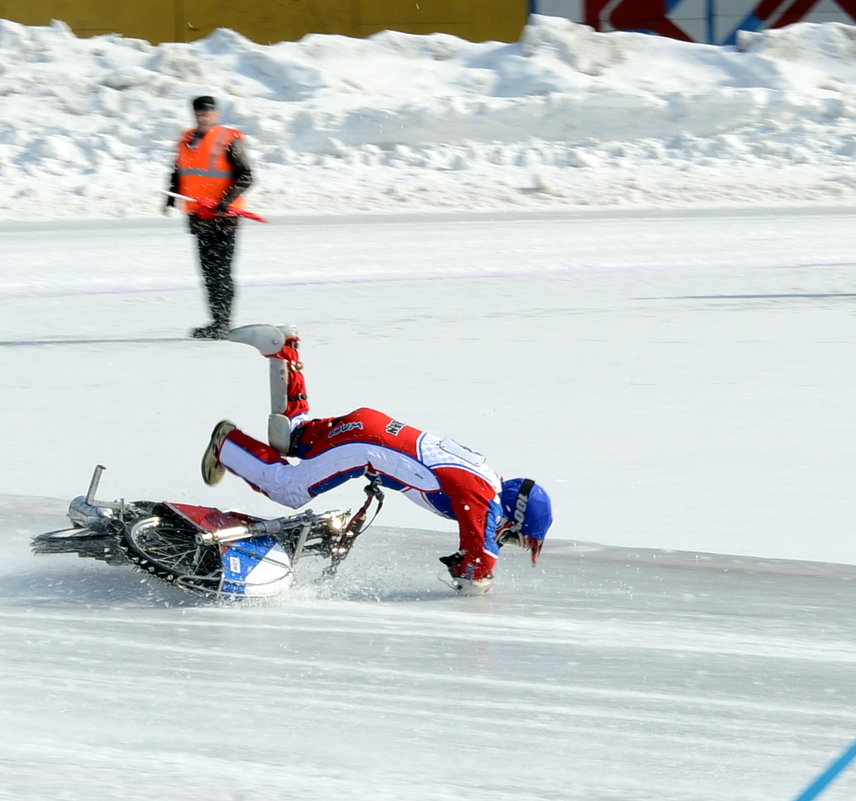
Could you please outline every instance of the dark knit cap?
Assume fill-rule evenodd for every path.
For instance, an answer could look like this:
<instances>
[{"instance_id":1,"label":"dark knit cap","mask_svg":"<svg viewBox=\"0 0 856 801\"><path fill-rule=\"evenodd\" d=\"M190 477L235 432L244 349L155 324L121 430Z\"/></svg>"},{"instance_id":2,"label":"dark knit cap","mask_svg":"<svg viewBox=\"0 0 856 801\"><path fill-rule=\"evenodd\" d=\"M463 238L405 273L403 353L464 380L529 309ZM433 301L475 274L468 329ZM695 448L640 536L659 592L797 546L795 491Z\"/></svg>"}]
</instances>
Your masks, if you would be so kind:
<instances>
[{"instance_id":1,"label":"dark knit cap","mask_svg":"<svg viewBox=\"0 0 856 801\"><path fill-rule=\"evenodd\" d=\"M194 99L192 103L193 109L194 111L207 110L217 110L216 102L214 98L210 96L201 96Z\"/></svg>"}]
</instances>

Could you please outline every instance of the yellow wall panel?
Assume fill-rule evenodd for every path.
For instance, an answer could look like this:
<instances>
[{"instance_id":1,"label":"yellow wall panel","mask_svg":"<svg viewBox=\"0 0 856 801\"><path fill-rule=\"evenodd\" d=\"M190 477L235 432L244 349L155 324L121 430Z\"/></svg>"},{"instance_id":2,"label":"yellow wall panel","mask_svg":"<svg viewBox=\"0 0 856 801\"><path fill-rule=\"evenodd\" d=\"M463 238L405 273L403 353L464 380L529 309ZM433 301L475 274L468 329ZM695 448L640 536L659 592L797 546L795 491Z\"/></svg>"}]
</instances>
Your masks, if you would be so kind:
<instances>
[{"instance_id":1,"label":"yellow wall panel","mask_svg":"<svg viewBox=\"0 0 856 801\"><path fill-rule=\"evenodd\" d=\"M267 0L263 2L243 3L231 0L105 0L0 0L0 17L29 25L48 25L54 18L64 21L81 37L113 32L158 43L166 41L190 41L203 38L219 27L230 28L257 42L295 41L310 33L320 33L365 36L387 29L421 34L444 32L477 41L489 40L515 41L520 37L527 15L527 0Z\"/></svg>"},{"instance_id":2,"label":"yellow wall panel","mask_svg":"<svg viewBox=\"0 0 856 801\"><path fill-rule=\"evenodd\" d=\"M206 36L218 27L231 28L260 43L271 43L281 41L295 41L310 33L329 33L353 35L354 25L354 8L352 0L276 0L250 5L242 5L230 0L183 0L184 16L186 22L185 39L192 40Z\"/></svg>"},{"instance_id":3,"label":"yellow wall panel","mask_svg":"<svg viewBox=\"0 0 856 801\"><path fill-rule=\"evenodd\" d=\"M49 25L54 18L66 22L78 36L90 36L111 33L120 33L131 38L141 38L156 42L173 40L176 34L175 15L176 0L148 0L136 3L119 0L30 0L0 0L0 17L29 25Z\"/></svg>"},{"instance_id":4,"label":"yellow wall panel","mask_svg":"<svg viewBox=\"0 0 856 801\"><path fill-rule=\"evenodd\" d=\"M527 17L527 3L514 0L355 0L359 10L359 35L363 36L388 28L414 33L446 32L478 41L493 39L505 41L516 41L520 36Z\"/></svg>"},{"instance_id":5,"label":"yellow wall panel","mask_svg":"<svg viewBox=\"0 0 856 801\"><path fill-rule=\"evenodd\" d=\"M439 21L449 21L450 19L465 20L470 16L467 3L462 0L358 0L360 20L363 24L394 25L404 23Z\"/></svg>"}]
</instances>

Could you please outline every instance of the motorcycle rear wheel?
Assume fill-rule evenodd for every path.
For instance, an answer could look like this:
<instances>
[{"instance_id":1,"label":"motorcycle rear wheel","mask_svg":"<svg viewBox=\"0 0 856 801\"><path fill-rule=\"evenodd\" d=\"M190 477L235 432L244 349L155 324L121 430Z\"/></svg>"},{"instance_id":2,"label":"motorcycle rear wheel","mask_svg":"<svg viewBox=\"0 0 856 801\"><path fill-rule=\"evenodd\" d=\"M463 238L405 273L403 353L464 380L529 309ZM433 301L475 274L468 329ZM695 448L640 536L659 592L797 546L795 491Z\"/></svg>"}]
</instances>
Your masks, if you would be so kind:
<instances>
[{"instance_id":1,"label":"motorcycle rear wheel","mask_svg":"<svg viewBox=\"0 0 856 801\"><path fill-rule=\"evenodd\" d=\"M183 521L168 513L142 519L126 530L121 546L128 559L140 569L167 583L174 583L184 590L204 595L217 595L222 577L222 567L218 546L197 544L194 530Z\"/></svg>"}]
</instances>

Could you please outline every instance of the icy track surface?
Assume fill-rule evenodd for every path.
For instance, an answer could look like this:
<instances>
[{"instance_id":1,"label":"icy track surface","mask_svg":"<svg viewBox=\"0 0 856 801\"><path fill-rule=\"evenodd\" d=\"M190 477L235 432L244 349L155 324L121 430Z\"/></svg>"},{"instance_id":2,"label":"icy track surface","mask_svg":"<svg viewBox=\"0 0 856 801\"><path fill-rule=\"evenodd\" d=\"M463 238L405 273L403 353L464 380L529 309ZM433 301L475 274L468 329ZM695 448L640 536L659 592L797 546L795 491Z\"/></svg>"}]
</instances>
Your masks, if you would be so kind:
<instances>
[{"instance_id":1,"label":"icy track surface","mask_svg":"<svg viewBox=\"0 0 856 801\"><path fill-rule=\"evenodd\" d=\"M18 801L305 799L567 801L788 801L851 742L856 731L853 500L853 262L856 234L848 212L738 214L364 217L288 220L243 229L238 275L241 286L236 323L293 319L305 333L303 350L315 412L328 415L367 403L482 450L500 472L533 474L554 493L557 521L537 570L518 552L504 553L492 595L459 600L436 580L437 557L455 548L454 528L392 494L377 529L369 530L334 583L304 586L279 603L259 608L206 607L129 571L64 556L34 558L27 548L32 534L63 526L66 500L84 491L95 462L107 464L101 496L179 500L274 514L280 510L230 478L210 489L198 477L198 458L214 422L225 415L263 436L267 412L267 366L250 348L183 338L204 316L188 238L178 220L109 224L4 224L0 360L5 418L0 577L0 741L0 798ZM825 795L822 801L851 801L856 777L850 770ZM362 493L352 485L317 508L354 505Z\"/></svg>"},{"instance_id":2,"label":"icy track surface","mask_svg":"<svg viewBox=\"0 0 856 801\"><path fill-rule=\"evenodd\" d=\"M4 676L2 798L221 800L308 798L437 801L486 795L503 801L572 799L582 801L749 801L790 798L852 738L856 719L852 694L856 629L851 611L856 569L833 576L813 575L805 564L671 561L668 556L625 551L578 552L567 543L549 548L542 572L509 557L496 593L479 599L455 599L429 572L444 539L424 532L370 530L333 585L304 588L279 605L262 608L210 608L187 603L176 590L154 586L128 570L85 564L72 557L25 561L23 540L17 542L14 575L3 565L0 613L4 644L0 665ZM848 801L856 790L856 776L837 783L827 801ZM1 520L25 528L37 519L5 507Z\"/></svg>"}]
</instances>

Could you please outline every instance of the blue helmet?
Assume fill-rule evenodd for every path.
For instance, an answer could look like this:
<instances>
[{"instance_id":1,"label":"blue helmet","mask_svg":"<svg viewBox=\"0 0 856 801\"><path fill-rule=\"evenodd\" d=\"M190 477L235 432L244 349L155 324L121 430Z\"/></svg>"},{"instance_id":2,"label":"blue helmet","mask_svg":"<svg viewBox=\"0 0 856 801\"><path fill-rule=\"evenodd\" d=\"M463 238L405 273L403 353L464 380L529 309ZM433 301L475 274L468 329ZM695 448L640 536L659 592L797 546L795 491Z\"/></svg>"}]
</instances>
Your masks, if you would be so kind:
<instances>
[{"instance_id":1,"label":"blue helmet","mask_svg":"<svg viewBox=\"0 0 856 801\"><path fill-rule=\"evenodd\" d=\"M551 503L549 496L545 489L531 479L513 478L502 482L500 498L504 516L510 521L514 530L521 535L536 540L543 541L553 521Z\"/></svg>"}]
</instances>

